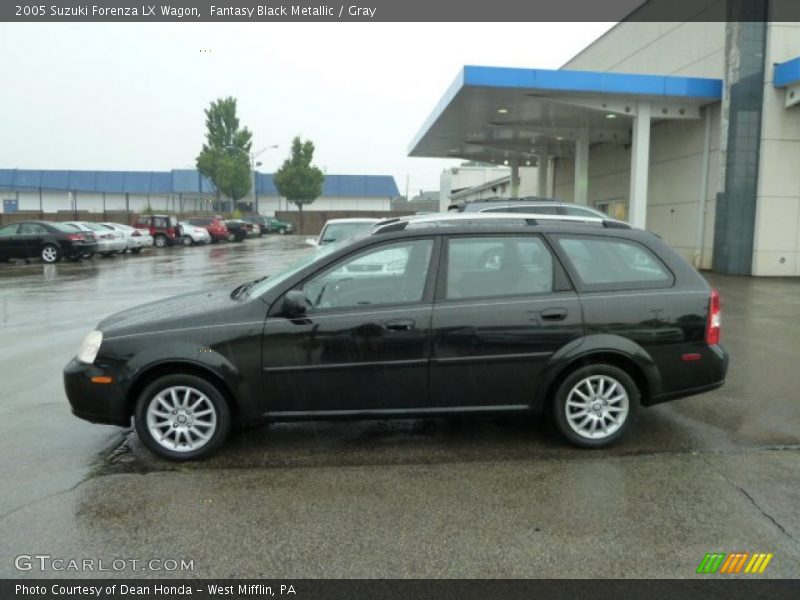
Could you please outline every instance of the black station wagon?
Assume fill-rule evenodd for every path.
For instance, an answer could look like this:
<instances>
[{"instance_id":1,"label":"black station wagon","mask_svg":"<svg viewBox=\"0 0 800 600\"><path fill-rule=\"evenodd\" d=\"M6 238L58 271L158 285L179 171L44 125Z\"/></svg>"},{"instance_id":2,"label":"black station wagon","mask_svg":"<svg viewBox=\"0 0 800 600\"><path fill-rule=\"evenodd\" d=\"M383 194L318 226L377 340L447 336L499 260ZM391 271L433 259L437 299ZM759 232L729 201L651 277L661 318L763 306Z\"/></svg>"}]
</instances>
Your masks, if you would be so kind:
<instances>
[{"instance_id":1,"label":"black station wagon","mask_svg":"<svg viewBox=\"0 0 800 600\"><path fill-rule=\"evenodd\" d=\"M220 448L234 422L244 426L279 420L440 416L452 413L551 413L560 432L573 444L594 448L613 443L631 429L640 407L715 389L724 383L729 358L720 344L720 298L693 267L655 235L609 220L511 215L435 215L383 221L355 237L327 246L280 273L230 289L184 295L129 310L107 318L84 341L77 356L65 367L65 387L74 414L89 421L129 426L132 416L142 441L157 454L177 460L202 458Z\"/></svg>"}]
</instances>

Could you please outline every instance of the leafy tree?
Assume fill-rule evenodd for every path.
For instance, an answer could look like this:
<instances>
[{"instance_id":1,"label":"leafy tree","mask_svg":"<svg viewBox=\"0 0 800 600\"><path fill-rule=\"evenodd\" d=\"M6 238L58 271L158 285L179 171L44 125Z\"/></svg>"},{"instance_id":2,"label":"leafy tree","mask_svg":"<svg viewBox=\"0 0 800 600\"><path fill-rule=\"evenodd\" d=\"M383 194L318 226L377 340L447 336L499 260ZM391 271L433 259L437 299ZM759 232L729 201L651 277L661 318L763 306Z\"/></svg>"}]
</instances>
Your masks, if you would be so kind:
<instances>
[{"instance_id":1,"label":"leafy tree","mask_svg":"<svg viewBox=\"0 0 800 600\"><path fill-rule=\"evenodd\" d=\"M298 135L292 142L291 155L274 174L273 179L279 194L297 206L300 213L300 224L301 230L303 225L303 206L311 203L322 194L322 187L325 177L324 173L318 168L311 164L315 147L312 141L308 140L303 142Z\"/></svg>"},{"instance_id":2,"label":"leafy tree","mask_svg":"<svg viewBox=\"0 0 800 600\"><path fill-rule=\"evenodd\" d=\"M250 165L250 153L252 145L252 134L246 127L242 127L236 114L237 102L233 96L212 101L208 109L204 110L206 117L206 142L196 160L197 167L201 174L210 179L218 204L222 193L231 198L233 210L237 200L247 195L251 188Z\"/></svg>"}]
</instances>

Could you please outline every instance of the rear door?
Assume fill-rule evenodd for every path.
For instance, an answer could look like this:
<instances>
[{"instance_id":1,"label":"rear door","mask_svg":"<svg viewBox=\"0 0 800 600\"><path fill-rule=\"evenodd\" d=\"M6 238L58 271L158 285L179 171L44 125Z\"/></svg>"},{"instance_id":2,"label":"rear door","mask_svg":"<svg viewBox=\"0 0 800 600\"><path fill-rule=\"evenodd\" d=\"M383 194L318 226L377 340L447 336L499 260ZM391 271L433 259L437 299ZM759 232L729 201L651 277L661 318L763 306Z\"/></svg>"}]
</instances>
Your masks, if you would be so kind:
<instances>
[{"instance_id":1,"label":"rear door","mask_svg":"<svg viewBox=\"0 0 800 600\"><path fill-rule=\"evenodd\" d=\"M22 247L23 256L30 258L38 257L44 239L49 233L47 229L42 225L38 223L22 223L20 225L17 237L18 242Z\"/></svg>"},{"instance_id":2,"label":"rear door","mask_svg":"<svg viewBox=\"0 0 800 600\"><path fill-rule=\"evenodd\" d=\"M581 306L559 263L542 237L534 234L451 236L444 244L432 321L432 355L430 375L432 403L438 406L512 408L530 405L547 360L563 346L583 335Z\"/></svg>"}]
</instances>

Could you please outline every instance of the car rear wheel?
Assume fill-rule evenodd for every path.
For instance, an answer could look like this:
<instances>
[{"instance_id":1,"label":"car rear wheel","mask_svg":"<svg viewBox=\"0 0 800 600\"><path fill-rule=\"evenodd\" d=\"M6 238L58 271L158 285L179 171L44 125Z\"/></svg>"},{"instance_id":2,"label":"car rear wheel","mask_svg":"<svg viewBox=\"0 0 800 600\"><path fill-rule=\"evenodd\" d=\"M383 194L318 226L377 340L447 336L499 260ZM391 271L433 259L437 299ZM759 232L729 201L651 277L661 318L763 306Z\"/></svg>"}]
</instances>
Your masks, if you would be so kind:
<instances>
[{"instance_id":1,"label":"car rear wheel","mask_svg":"<svg viewBox=\"0 0 800 600\"><path fill-rule=\"evenodd\" d=\"M182 241L183 245L186 246L190 246L193 244L193 240L190 236L186 235L187 236L183 236Z\"/></svg>"},{"instance_id":2,"label":"car rear wheel","mask_svg":"<svg viewBox=\"0 0 800 600\"><path fill-rule=\"evenodd\" d=\"M141 252L142 248L143 247L134 247L136 248L131 248L130 251L133 254L138 254Z\"/></svg>"},{"instance_id":3,"label":"car rear wheel","mask_svg":"<svg viewBox=\"0 0 800 600\"><path fill-rule=\"evenodd\" d=\"M230 242L232 242L236 241L236 235L233 233L229 233L227 236L227 240Z\"/></svg>"},{"instance_id":4,"label":"car rear wheel","mask_svg":"<svg viewBox=\"0 0 800 600\"><path fill-rule=\"evenodd\" d=\"M640 394L635 382L628 373L618 367L605 364L596 364L579 368L567 376L557 389L554 399L554 416L557 427L570 442L578 446L588 448L598 448L611 445L625 435L631 428L638 413Z\"/></svg>"},{"instance_id":5,"label":"car rear wheel","mask_svg":"<svg viewBox=\"0 0 800 600\"><path fill-rule=\"evenodd\" d=\"M287 234L287 230L285 228L282 228L278 230L280 235L285 235Z\"/></svg>"},{"instance_id":6,"label":"car rear wheel","mask_svg":"<svg viewBox=\"0 0 800 600\"><path fill-rule=\"evenodd\" d=\"M160 377L147 385L138 398L135 413L136 429L143 443L156 454L172 460L191 460L205 458L214 453L226 439L230 429L230 410L221 392L207 380L190 374L174 374Z\"/></svg>"},{"instance_id":7,"label":"car rear wheel","mask_svg":"<svg viewBox=\"0 0 800 600\"><path fill-rule=\"evenodd\" d=\"M41 250L40 255L42 262L49 264L55 263L59 261L61 257L61 251L59 247L53 244L45 244Z\"/></svg>"},{"instance_id":8,"label":"car rear wheel","mask_svg":"<svg viewBox=\"0 0 800 600\"><path fill-rule=\"evenodd\" d=\"M154 240L154 244L156 247L163 248L167 246L167 238L164 234L159 234L155 236Z\"/></svg>"}]
</instances>

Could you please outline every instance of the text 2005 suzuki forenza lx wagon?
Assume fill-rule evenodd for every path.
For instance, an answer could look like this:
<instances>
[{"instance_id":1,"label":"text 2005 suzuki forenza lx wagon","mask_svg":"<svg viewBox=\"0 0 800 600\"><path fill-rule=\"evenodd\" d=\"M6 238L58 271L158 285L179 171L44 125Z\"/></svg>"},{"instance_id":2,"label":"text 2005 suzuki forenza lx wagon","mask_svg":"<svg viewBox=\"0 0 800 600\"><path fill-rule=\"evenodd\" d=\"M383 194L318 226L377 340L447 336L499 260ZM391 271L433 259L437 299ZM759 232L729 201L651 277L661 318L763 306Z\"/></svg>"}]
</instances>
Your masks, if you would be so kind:
<instances>
[{"instance_id":1,"label":"text 2005 suzuki forenza lx wagon","mask_svg":"<svg viewBox=\"0 0 800 600\"><path fill-rule=\"evenodd\" d=\"M653 234L599 219L524 217L520 215L441 215L384 221L359 236L324 248L281 273L231 289L181 296L129 310L105 319L85 339L76 358L65 369L65 386L74 414L89 421L127 426L133 416L139 436L152 451L172 459L194 459L210 455L222 445L234 421L246 426L265 421L349 417L371 418L445 415L451 413L550 412L563 435L577 446L602 447L616 441L631 429L640 407L711 390L723 385L729 357L720 345L720 300L715 290L681 257Z\"/></svg>"}]
</instances>

